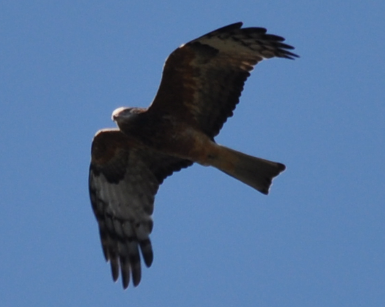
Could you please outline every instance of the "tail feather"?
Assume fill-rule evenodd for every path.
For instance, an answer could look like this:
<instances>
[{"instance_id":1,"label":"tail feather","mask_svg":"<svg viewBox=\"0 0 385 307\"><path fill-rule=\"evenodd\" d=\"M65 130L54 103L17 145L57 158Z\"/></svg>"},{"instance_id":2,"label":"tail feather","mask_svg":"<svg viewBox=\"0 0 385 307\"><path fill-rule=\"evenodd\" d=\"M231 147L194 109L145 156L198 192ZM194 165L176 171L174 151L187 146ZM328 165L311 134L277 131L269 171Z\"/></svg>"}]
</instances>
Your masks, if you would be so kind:
<instances>
[{"instance_id":1,"label":"tail feather","mask_svg":"<svg viewBox=\"0 0 385 307\"><path fill-rule=\"evenodd\" d=\"M217 168L223 172L231 176L252 187L262 193L267 195L272 182L271 180L287 168L283 164L251 156L245 154L223 146L220 146L219 155L212 161L211 165Z\"/></svg>"}]
</instances>

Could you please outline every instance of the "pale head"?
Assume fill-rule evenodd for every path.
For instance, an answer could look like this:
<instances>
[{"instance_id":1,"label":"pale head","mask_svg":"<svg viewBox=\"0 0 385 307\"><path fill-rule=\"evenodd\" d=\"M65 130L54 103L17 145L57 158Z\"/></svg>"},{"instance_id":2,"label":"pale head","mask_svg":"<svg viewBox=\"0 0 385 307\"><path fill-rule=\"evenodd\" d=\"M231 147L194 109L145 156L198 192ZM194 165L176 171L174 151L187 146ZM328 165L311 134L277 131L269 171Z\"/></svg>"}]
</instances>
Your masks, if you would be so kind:
<instances>
[{"instance_id":1,"label":"pale head","mask_svg":"<svg viewBox=\"0 0 385 307\"><path fill-rule=\"evenodd\" d=\"M146 111L147 110L142 108L124 107L118 107L120 108L115 109L112 114L112 120L117 123L118 127L121 123L127 123L138 115Z\"/></svg>"}]
</instances>

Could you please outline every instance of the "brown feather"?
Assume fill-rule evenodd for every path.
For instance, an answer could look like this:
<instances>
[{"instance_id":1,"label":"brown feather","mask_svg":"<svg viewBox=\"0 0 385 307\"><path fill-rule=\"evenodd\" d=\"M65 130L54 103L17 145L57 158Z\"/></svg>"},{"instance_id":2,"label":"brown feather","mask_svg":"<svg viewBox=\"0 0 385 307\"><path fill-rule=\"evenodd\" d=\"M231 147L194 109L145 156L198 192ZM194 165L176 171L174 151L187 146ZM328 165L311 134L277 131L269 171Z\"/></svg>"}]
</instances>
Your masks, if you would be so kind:
<instances>
[{"instance_id":1,"label":"brown feather","mask_svg":"<svg viewBox=\"0 0 385 307\"><path fill-rule=\"evenodd\" d=\"M166 177L197 162L203 165L211 165L267 195L273 178L285 169L284 165L254 157L217 145L214 139L228 118L232 116L243 90L244 84L254 66L263 59L277 57L293 59L297 56L289 50L294 48L283 43L284 39L279 36L267 34L264 28L241 28L243 23L236 23L211 32L187 43L174 51L166 61L160 86L153 102L148 109L130 108L117 109L112 115L121 130L101 130L95 135L92 145L89 178L89 192L93 210L99 226L99 230L104 256L111 265L112 277L116 281L121 273L123 287L127 288L131 279L135 287L141 281L141 257L147 267L152 266L153 254L150 236L153 226L152 217L155 196L160 185Z\"/></svg>"},{"instance_id":2,"label":"brown feather","mask_svg":"<svg viewBox=\"0 0 385 307\"><path fill-rule=\"evenodd\" d=\"M111 265L112 278L115 282L119 276L119 271L121 272L123 287L127 289L132 275L133 286L139 285L141 278L140 252L146 265L151 266L153 259L153 252L149 236L152 230L153 224L151 217L153 210L154 198L159 186L167 176L183 168L190 166L192 162L165 155L142 148L117 129L99 131L94 138L92 146L89 185L90 197L94 213L98 222L101 242L104 256Z\"/></svg>"},{"instance_id":3,"label":"brown feather","mask_svg":"<svg viewBox=\"0 0 385 307\"><path fill-rule=\"evenodd\" d=\"M166 61L160 86L157 94L148 111L152 117L173 116L182 122L199 129L212 138L217 135L229 116L231 117L240 97L245 82L254 66L263 59L274 57L293 58L298 56L286 50L294 48L282 43L283 37L267 34L265 28L241 28L242 23L237 23L232 25L218 29L200 37L178 48L170 55Z\"/></svg>"},{"instance_id":4,"label":"brown feather","mask_svg":"<svg viewBox=\"0 0 385 307\"><path fill-rule=\"evenodd\" d=\"M223 146L217 145L218 149L217 151L218 155L210 161L211 165L240 181L266 195L268 194L273 178L277 176L287 168L283 164L251 156L245 154Z\"/></svg>"}]
</instances>

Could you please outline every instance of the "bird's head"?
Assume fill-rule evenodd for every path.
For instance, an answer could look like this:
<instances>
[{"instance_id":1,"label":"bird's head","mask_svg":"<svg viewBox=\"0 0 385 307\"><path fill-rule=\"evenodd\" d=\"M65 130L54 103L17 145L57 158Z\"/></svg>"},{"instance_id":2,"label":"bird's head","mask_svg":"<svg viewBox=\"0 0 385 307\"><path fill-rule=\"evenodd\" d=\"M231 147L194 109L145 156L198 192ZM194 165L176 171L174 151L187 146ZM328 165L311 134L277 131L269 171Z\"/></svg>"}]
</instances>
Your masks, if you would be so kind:
<instances>
[{"instance_id":1,"label":"bird's head","mask_svg":"<svg viewBox=\"0 0 385 307\"><path fill-rule=\"evenodd\" d=\"M124 107L120 107L120 108L115 109L112 114L112 119L120 128L122 124L123 125L126 125L133 121L139 114L144 112L146 110L141 108Z\"/></svg>"},{"instance_id":2,"label":"bird's head","mask_svg":"<svg viewBox=\"0 0 385 307\"><path fill-rule=\"evenodd\" d=\"M119 107L113 111L111 119L115 122L122 121L120 120L128 119L132 114L131 110L133 109L131 108L123 107Z\"/></svg>"}]
</instances>

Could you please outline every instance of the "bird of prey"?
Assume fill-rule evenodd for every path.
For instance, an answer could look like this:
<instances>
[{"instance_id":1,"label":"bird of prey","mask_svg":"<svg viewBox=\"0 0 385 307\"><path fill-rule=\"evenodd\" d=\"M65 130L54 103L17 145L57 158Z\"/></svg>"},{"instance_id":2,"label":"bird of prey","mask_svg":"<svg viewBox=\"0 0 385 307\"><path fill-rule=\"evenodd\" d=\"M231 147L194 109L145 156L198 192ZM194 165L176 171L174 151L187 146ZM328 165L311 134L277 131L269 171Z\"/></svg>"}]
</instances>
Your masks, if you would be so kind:
<instances>
[{"instance_id":1,"label":"bird of prey","mask_svg":"<svg viewBox=\"0 0 385 307\"><path fill-rule=\"evenodd\" d=\"M160 86L152 104L147 108L122 107L115 110L112 117L119 129L104 129L97 132L92 143L89 177L89 190L93 211L99 225L100 238L105 259L110 262L113 280L117 281L120 271L124 288L127 288L131 278L134 286L138 285L141 279L141 257L147 267L151 266L153 259L153 252L150 239L153 223L151 216L153 212L154 198L160 185L166 177L195 163L205 166L212 166L257 190L264 194L268 194L272 179L286 169L283 164L253 157L220 145L214 141L228 117L232 116L242 91L245 82L254 66L262 60L274 57L293 59L298 56L291 51L293 47L284 43L284 38L266 33L266 29L257 27L243 28L241 21L218 29L182 45L170 54L165 63Z\"/></svg>"}]
</instances>

